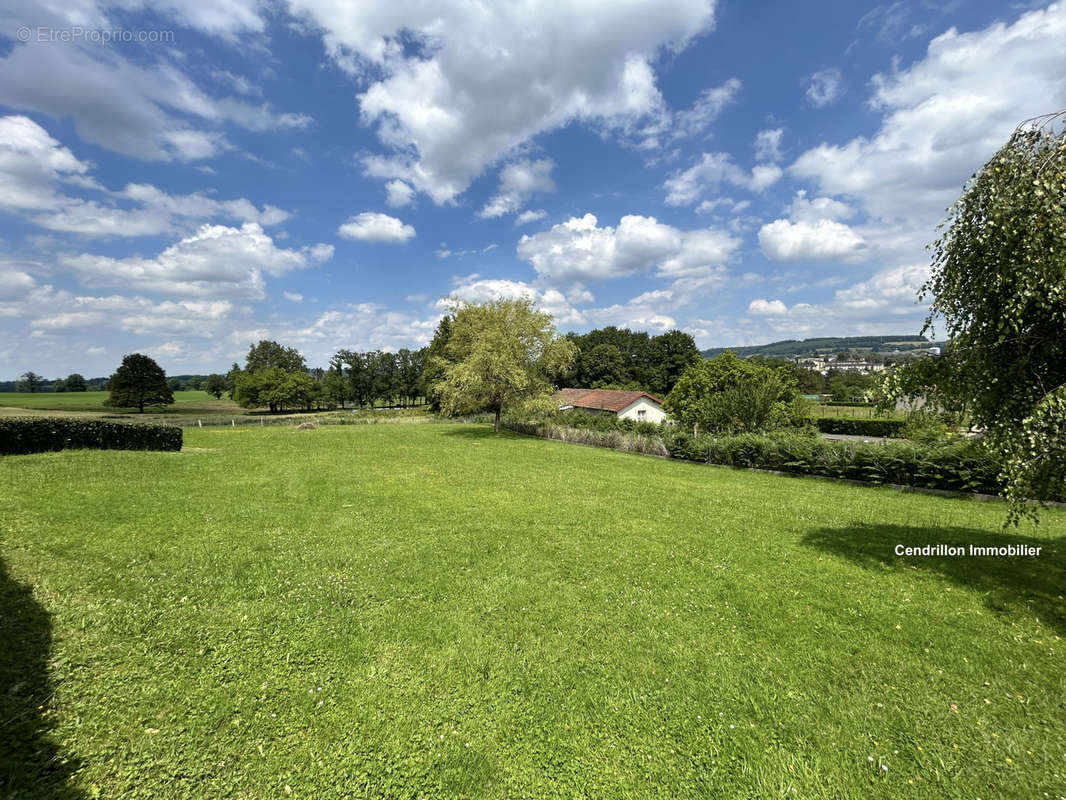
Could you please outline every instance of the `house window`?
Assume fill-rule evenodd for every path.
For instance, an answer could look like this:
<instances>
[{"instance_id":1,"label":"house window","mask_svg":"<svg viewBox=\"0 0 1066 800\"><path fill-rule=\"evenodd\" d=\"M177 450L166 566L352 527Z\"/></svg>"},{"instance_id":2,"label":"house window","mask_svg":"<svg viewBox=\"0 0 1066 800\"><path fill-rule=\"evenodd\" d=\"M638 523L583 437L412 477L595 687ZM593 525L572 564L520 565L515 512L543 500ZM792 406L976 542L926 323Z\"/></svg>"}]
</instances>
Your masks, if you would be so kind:
<instances>
[{"instance_id":1,"label":"house window","mask_svg":"<svg viewBox=\"0 0 1066 800\"><path fill-rule=\"evenodd\" d=\"M646 418L646 410L640 408L637 412L637 419L640 421L644 421Z\"/></svg>"}]
</instances>

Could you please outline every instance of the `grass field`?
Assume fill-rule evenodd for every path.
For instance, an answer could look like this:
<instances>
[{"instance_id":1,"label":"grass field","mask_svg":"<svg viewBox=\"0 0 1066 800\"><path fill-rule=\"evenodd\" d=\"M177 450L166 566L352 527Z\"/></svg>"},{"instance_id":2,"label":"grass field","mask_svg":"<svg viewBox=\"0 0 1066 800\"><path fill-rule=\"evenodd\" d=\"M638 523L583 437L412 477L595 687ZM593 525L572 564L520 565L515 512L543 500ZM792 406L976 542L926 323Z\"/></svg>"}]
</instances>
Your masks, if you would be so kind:
<instances>
[{"instance_id":1,"label":"grass field","mask_svg":"<svg viewBox=\"0 0 1066 800\"><path fill-rule=\"evenodd\" d=\"M51 393L0 393L0 407L11 409L23 409L48 412L91 412L110 415L123 414L134 418L186 416L200 414L207 416L222 415L233 416L249 414L248 410L244 409L228 398L216 399L204 391L174 391L175 404L164 407L147 408L142 416L136 409L113 409L102 405L109 396L109 392L103 391Z\"/></svg>"},{"instance_id":2,"label":"grass field","mask_svg":"<svg viewBox=\"0 0 1066 800\"><path fill-rule=\"evenodd\" d=\"M834 406L812 403L810 407L812 419L831 417L835 418L840 417L858 419L886 418L901 419L906 418L906 412L894 409L887 413L878 413L877 409L871 406Z\"/></svg>"},{"instance_id":3,"label":"grass field","mask_svg":"<svg viewBox=\"0 0 1066 800\"><path fill-rule=\"evenodd\" d=\"M423 798L1057 798L1066 786L1066 513L1048 510L1039 527L1004 533L1003 506L700 466L501 434L483 426L406 426L188 430L182 453L72 452L0 458L0 643L0 792L28 798ZM895 544L1034 544L1044 549L1037 558L905 558L892 555Z\"/></svg>"}]
</instances>

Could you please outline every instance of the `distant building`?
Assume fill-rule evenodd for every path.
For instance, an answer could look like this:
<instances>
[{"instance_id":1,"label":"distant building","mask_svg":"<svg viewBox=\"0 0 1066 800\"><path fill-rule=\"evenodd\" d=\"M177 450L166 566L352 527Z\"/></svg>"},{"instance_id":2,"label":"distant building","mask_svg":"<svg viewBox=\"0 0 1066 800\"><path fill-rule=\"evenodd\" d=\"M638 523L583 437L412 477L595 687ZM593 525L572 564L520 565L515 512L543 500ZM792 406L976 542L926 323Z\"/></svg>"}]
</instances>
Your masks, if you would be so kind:
<instances>
[{"instance_id":1,"label":"distant building","mask_svg":"<svg viewBox=\"0 0 1066 800\"><path fill-rule=\"evenodd\" d=\"M660 400L647 392L635 391L567 388L559 391L554 395L560 411L579 409L587 412L612 414L619 418L645 422L662 423L666 416Z\"/></svg>"},{"instance_id":2,"label":"distant building","mask_svg":"<svg viewBox=\"0 0 1066 800\"><path fill-rule=\"evenodd\" d=\"M830 370L845 371L854 371L864 374L869 374L884 371L886 365L864 360L841 360L831 357L807 357L798 359L797 363L826 375Z\"/></svg>"}]
</instances>

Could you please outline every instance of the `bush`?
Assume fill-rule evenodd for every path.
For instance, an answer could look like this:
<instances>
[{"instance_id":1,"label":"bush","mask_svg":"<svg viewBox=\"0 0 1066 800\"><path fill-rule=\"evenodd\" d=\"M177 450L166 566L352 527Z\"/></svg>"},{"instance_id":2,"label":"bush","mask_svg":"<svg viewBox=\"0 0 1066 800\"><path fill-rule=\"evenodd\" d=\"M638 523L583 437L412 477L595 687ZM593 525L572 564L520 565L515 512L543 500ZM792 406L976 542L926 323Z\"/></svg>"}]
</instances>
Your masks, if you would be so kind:
<instances>
[{"instance_id":1,"label":"bush","mask_svg":"<svg viewBox=\"0 0 1066 800\"><path fill-rule=\"evenodd\" d=\"M652 436L613 430L600 431L545 423L511 421L507 427L521 433L569 442L672 457L684 460L743 468L750 468L969 493L999 494L1002 490L1000 461L981 441L957 439L928 444L904 440L876 443L824 440L812 431L781 431L766 435L748 433L732 436L694 435L689 431L675 427L659 427ZM834 422L887 423L892 427L904 425L901 420L825 420ZM1066 500L1066 486L1059 485L1048 499Z\"/></svg>"},{"instance_id":2,"label":"bush","mask_svg":"<svg viewBox=\"0 0 1066 800\"><path fill-rule=\"evenodd\" d=\"M906 423L902 420L894 419L858 419L825 417L817 420L816 423L818 430L825 433L848 435L899 438L903 436L903 430Z\"/></svg>"},{"instance_id":3,"label":"bush","mask_svg":"<svg viewBox=\"0 0 1066 800\"><path fill-rule=\"evenodd\" d=\"M901 435L908 439L927 444L935 444L950 440L954 435L952 429L953 425L949 425L949 421L953 421L952 416L923 409L919 409L909 413Z\"/></svg>"},{"instance_id":4,"label":"bush","mask_svg":"<svg viewBox=\"0 0 1066 800\"><path fill-rule=\"evenodd\" d=\"M792 434L765 436L746 434L710 440L707 461L736 467L755 468L881 483L888 483L971 493L997 494L1001 489L999 463L982 443L973 441L948 442L932 445L901 441L878 444L827 441L814 437Z\"/></svg>"},{"instance_id":5,"label":"bush","mask_svg":"<svg viewBox=\"0 0 1066 800\"><path fill-rule=\"evenodd\" d=\"M548 422L526 422L509 419L504 421L504 427L519 433L571 443L595 446L641 454L665 457L670 454L663 441L658 435L658 426L654 426L656 430L656 435L647 435L640 433L617 430L600 431L587 428L575 428Z\"/></svg>"},{"instance_id":6,"label":"bush","mask_svg":"<svg viewBox=\"0 0 1066 800\"><path fill-rule=\"evenodd\" d=\"M710 436L694 436L683 429L673 428L667 428L661 432L663 444L671 457L685 460L706 462L709 456Z\"/></svg>"},{"instance_id":7,"label":"bush","mask_svg":"<svg viewBox=\"0 0 1066 800\"><path fill-rule=\"evenodd\" d=\"M178 451L182 446L183 437L181 428L167 425L145 425L81 419L39 417L35 418L12 418L0 419L0 454L7 455L57 451L65 449L104 449Z\"/></svg>"}]
</instances>

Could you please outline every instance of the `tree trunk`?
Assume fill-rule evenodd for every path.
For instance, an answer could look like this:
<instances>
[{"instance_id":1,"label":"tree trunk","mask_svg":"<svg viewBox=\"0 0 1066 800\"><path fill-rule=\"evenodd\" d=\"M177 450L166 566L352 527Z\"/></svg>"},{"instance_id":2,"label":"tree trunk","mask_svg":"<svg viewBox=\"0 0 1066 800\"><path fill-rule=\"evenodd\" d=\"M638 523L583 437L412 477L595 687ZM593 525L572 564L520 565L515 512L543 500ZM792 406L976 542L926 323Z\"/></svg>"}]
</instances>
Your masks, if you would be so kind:
<instances>
[{"instance_id":1,"label":"tree trunk","mask_svg":"<svg viewBox=\"0 0 1066 800\"><path fill-rule=\"evenodd\" d=\"M501 406L497 405L495 412L495 418L494 425L495 433L500 433L501 411Z\"/></svg>"}]
</instances>

